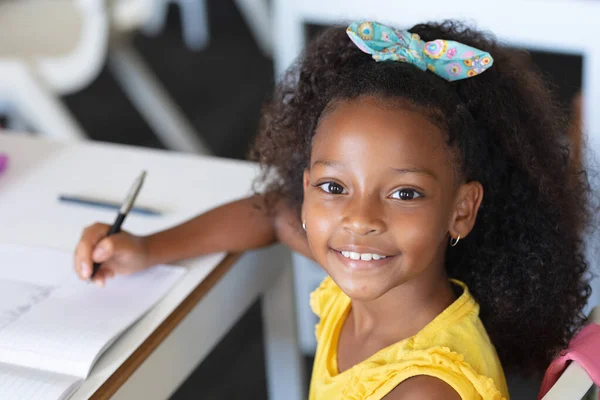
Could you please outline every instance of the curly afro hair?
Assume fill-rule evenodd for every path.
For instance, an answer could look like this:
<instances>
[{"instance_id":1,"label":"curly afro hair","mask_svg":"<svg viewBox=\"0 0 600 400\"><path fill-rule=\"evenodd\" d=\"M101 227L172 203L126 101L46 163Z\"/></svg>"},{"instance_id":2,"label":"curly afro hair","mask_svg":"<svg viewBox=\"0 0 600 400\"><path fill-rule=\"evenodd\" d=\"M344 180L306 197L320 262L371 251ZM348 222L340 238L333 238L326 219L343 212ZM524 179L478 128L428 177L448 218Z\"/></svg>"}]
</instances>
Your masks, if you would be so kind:
<instances>
[{"instance_id":1,"label":"curly afro hair","mask_svg":"<svg viewBox=\"0 0 600 400\"><path fill-rule=\"evenodd\" d=\"M284 199L299 212L303 196L302 173L309 165L312 138L321 114L332 101L341 101L367 95L401 99L413 105L446 131L448 147L456 154L457 171L465 181L477 180L482 184L485 193L474 229L458 246L447 250L445 263L448 275L465 282L480 305L480 315L506 369L517 369L522 372L543 371L585 320L582 310L590 293L582 238L589 219L589 185L585 174L569 167L569 151L565 139L568 123L567 114L558 106L538 71L534 67L527 53L508 49L496 43L492 37L450 20L440 24L419 24L408 30L426 41L440 39L453 40L489 52L494 59L494 66L477 77L448 82L428 71L424 72L405 62L376 62L352 43L342 27L329 28L310 44L303 55L281 80L271 101L265 107L260 132L251 154L264 168L259 183L266 184L267 192Z\"/></svg>"}]
</instances>

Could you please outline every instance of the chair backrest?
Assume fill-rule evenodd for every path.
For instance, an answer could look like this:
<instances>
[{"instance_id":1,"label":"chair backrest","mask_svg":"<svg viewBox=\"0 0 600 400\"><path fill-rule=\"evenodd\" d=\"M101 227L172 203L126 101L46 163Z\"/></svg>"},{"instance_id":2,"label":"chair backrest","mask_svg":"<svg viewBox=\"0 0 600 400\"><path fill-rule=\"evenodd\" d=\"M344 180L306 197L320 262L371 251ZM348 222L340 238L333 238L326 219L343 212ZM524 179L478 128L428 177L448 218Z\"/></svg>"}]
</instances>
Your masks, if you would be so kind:
<instances>
[{"instance_id":1,"label":"chair backrest","mask_svg":"<svg viewBox=\"0 0 600 400\"><path fill-rule=\"evenodd\" d=\"M571 362L554 385L552 387L541 400L561 400L566 399L579 400L587 393L594 384L594 383L587 373L580 365L575 362ZM588 319L588 323L593 323L600 324L600 306L596 306L592 311Z\"/></svg>"},{"instance_id":2,"label":"chair backrest","mask_svg":"<svg viewBox=\"0 0 600 400\"><path fill-rule=\"evenodd\" d=\"M582 399L592 386L594 383L584 369L580 365L573 361L565 370L559 379L542 399L543 400L563 400L567 399L572 400L578 400Z\"/></svg>"},{"instance_id":3,"label":"chair backrest","mask_svg":"<svg viewBox=\"0 0 600 400\"><path fill-rule=\"evenodd\" d=\"M21 60L33 67L36 73L50 89L59 94L71 93L88 85L98 74L105 62L109 35L109 25L105 7L105 0L70 0L66 1L46 0L20 0L0 3L0 59Z\"/></svg>"},{"instance_id":4,"label":"chair backrest","mask_svg":"<svg viewBox=\"0 0 600 400\"><path fill-rule=\"evenodd\" d=\"M0 3L0 29L2 33L0 37L0 57L35 60L44 57L59 57L75 50L82 28L82 17L78 9L72 1L59 1L53 3L49 1L11 1Z\"/></svg>"}]
</instances>

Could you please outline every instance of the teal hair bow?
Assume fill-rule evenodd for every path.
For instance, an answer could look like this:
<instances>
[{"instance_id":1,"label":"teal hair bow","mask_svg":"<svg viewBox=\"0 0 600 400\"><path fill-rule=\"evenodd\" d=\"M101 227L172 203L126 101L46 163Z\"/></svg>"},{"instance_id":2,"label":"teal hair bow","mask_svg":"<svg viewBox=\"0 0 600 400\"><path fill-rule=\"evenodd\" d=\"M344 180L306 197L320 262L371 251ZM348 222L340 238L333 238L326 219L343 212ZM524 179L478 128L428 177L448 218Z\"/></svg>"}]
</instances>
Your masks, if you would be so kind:
<instances>
[{"instance_id":1,"label":"teal hair bow","mask_svg":"<svg viewBox=\"0 0 600 400\"><path fill-rule=\"evenodd\" d=\"M379 61L391 60L411 63L423 71L428 70L449 81L453 81L476 76L492 66L494 60L489 53L474 48L457 42L439 39L425 43L417 34L412 34L407 31L401 31L373 22L354 22L347 29L347 34L359 49L366 53L371 54L374 60Z\"/></svg>"}]
</instances>

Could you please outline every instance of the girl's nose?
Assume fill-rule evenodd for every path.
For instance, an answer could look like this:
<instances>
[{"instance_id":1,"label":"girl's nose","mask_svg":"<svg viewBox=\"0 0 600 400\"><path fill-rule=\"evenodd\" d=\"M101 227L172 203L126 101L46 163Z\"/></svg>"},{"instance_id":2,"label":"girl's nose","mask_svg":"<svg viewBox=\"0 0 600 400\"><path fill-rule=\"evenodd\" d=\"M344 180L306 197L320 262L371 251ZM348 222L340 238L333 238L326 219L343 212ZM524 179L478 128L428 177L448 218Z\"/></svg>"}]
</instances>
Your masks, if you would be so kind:
<instances>
[{"instance_id":1,"label":"girl's nose","mask_svg":"<svg viewBox=\"0 0 600 400\"><path fill-rule=\"evenodd\" d=\"M382 213L383 206L380 201L372 196L365 196L368 198L351 200L346 208L344 217L342 221L343 228L354 235L374 235L383 233L386 228Z\"/></svg>"}]
</instances>

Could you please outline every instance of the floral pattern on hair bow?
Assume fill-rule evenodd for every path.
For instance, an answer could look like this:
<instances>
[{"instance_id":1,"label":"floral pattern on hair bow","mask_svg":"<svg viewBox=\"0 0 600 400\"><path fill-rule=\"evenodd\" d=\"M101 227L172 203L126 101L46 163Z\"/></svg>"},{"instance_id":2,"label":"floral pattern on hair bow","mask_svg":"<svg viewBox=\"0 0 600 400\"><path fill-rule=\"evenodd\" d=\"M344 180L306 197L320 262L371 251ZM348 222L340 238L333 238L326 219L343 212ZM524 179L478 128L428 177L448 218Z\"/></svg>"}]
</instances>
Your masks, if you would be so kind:
<instances>
[{"instance_id":1,"label":"floral pattern on hair bow","mask_svg":"<svg viewBox=\"0 0 600 400\"><path fill-rule=\"evenodd\" d=\"M454 81L475 76L483 72L492 66L494 60L489 53L474 48L454 41L442 40L441 39L425 42L417 34L413 34L407 31L400 31L375 22L354 22L347 29L347 34L357 47L362 51L371 55L375 61L385 61L390 60L411 63L423 71L428 70L449 81Z\"/></svg>"}]
</instances>

